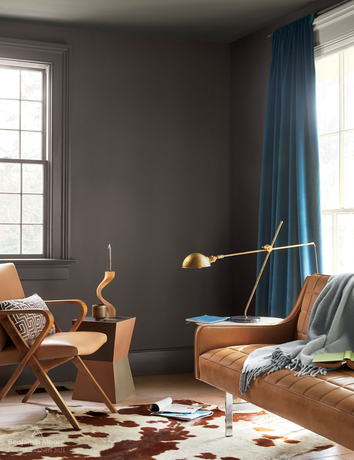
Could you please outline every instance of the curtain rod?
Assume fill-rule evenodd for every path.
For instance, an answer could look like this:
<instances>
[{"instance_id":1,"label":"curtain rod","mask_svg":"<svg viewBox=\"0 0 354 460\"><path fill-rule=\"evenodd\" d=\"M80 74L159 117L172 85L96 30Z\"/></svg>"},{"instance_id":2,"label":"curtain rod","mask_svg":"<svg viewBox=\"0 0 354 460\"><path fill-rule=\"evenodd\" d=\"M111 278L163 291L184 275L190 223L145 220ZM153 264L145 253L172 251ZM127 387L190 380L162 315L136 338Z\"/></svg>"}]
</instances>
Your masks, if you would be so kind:
<instances>
[{"instance_id":1,"label":"curtain rod","mask_svg":"<svg viewBox=\"0 0 354 460\"><path fill-rule=\"evenodd\" d=\"M318 13L317 11L317 16L319 16L332 10L339 7L339 6L343 6L342 5L352 1L353 0L343 0L329 7L319 11ZM271 38L272 36L272 34L268 35L268 38Z\"/></svg>"}]
</instances>

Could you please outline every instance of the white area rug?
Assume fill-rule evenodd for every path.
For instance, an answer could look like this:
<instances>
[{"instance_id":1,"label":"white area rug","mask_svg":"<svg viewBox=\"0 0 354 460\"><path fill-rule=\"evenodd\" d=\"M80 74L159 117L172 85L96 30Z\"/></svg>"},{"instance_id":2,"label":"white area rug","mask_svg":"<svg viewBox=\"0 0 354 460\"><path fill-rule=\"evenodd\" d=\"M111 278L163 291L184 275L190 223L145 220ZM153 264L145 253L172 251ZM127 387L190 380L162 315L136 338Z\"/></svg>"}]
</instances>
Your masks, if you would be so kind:
<instances>
[{"instance_id":1,"label":"white area rug","mask_svg":"<svg viewBox=\"0 0 354 460\"><path fill-rule=\"evenodd\" d=\"M226 438L224 434L224 412L215 406L203 406L214 411L212 416L188 422L183 422L150 415L147 404L119 408L117 415L101 409L76 407L72 409L82 428L82 431L75 431L58 411L49 408L47 418L35 424L0 429L0 457L9 460L75 459L136 460L186 460L199 459L222 460L260 460L289 459L296 455L327 449L333 446L333 442L260 409L250 413L234 413L234 436ZM192 401L180 401L189 405Z\"/></svg>"}]
</instances>

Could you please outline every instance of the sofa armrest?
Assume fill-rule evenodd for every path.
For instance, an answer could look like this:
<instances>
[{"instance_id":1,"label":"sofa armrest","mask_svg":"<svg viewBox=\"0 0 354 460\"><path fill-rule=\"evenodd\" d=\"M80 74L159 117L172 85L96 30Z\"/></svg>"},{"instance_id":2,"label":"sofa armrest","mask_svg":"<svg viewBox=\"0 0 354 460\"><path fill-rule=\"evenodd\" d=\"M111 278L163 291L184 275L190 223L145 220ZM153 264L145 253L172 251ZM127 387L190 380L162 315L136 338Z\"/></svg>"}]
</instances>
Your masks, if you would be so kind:
<instances>
[{"instance_id":1,"label":"sofa armrest","mask_svg":"<svg viewBox=\"0 0 354 460\"><path fill-rule=\"evenodd\" d=\"M285 319L278 323L274 324L232 324L224 325L220 324L206 325L199 326L196 330L194 343L195 363L195 376L199 379L199 356L209 350L239 345L256 344L277 344L284 343L295 340L297 334L298 320L300 312L303 308L306 319L308 317L315 301L328 280L329 276L320 274L313 274L305 279L299 296L291 312ZM302 328L307 327L307 322L303 320Z\"/></svg>"},{"instance_id":2,"label":"sofa armrest","mask_svg":"<svg viewBox=\"0 0 354 460\"><path fill-rule=\"evenodd\" d=\"M294 335L296 327L298 315L298 310L293 310L288 317L276 324L254 324L250 325L240 324L231 324L224 325L220 324L206 325L198 326L195 332L194 346L195 362L195 375L198 380L199 376L199 356L209 350L239 345L256 344L278 344L288 342L294 339Z\"/></svg>"},{"instance_id":3,"label":"sofa armrest","mask_svg":"<svg viewBox=\"0 0 354 460\"><path fill-rule=\"evenodd\" d=\"M238 323L224 325L220 324L206 325L199 326L196 330L195 335L195 353L197 357L208 350L236 345L251 344L273 344L282 343L294 340L296 331L299 314L304 304L309 314L318 295L326 284L329 276L318 274L313 274L305 279L297 300L291 312L285 319L278 323L274 324L236 324Z\"/></svg>"},{"instance_id":4,"label":"sofa armrest","mask_svg":"<svg viewBox=\"0 0 354 460\"><path fill-rule=\"evenodd\" d=\"M282 343L293 340L297 317L289 317L275 324L254 324L250 325L240 324L224 325L220 324L204 325L198 326L195 332L195 349L198 356L211 349L221 348L238 345L249 344L258 344L256 343L269 344Z\"/></svg>"}]
</instances>

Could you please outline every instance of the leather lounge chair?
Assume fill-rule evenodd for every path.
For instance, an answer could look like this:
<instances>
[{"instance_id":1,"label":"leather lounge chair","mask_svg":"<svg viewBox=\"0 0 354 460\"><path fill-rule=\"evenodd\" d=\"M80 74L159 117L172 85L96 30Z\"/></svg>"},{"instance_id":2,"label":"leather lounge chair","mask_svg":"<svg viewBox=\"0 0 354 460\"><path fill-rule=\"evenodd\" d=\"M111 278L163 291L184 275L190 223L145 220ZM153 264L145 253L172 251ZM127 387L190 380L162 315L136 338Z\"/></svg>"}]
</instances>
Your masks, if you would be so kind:
<instances>
[{"instance_id":1,"label":"leather lounge chair","mask_svg":"<svg viewBox=\"0 0 354 460\"><path fill-rule=\"evenodd\" d=\"M85 303L79 300L59 300L43 301L36 294L26 299L15 265L11 263L0 264L0 366L6 366L12 364L19 364L0 393L0 403L5 397L27 364L37 379L22 401L26 403L39 384L41 384L65 416L75 430L80 430L80 425L60 395L55 386L47 374L49 370L69 361L73 363L95 390L100 399L113 414L117 411L83 362L81 356L89 355L97 351L107 340L106 334L96 332L76 331L87 313L87 307ZM72 305L79 306L81 312L69 332L63 332L55 321L46 305Z\"/></svg>"}]
</instances>

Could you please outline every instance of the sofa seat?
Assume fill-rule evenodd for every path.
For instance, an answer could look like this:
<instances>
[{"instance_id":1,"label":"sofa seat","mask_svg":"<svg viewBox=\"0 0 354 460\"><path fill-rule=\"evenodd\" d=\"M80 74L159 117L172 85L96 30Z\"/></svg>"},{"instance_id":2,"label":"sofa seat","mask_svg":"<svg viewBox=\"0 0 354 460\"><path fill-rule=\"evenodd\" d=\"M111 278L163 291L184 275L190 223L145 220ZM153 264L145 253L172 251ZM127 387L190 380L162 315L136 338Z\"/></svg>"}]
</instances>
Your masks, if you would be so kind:
<instances>
[{"instance_id":1,"label":"sofa seat","mask_svg":"<svg viewBox=\"0 0 354 460\"><path fill-rule=\"evenodd\" d=\"M205 352L199 356L199 362L200 380L261 407L300 425L304 426L332 440L334 430L336 442L354 448L353 434L354 398L354 370L346 367L328 372L326 376L320 375L315 377L307 376L296 377L294 372L286 369L282 369L271 374L264 373L254 381L244 395L240 394L239 385L243 364L248 355L256 349L270 344L249 344L212 349ZM306 414L306 423L304 423L304 414Z\"/></svg>"}]
</instances>

